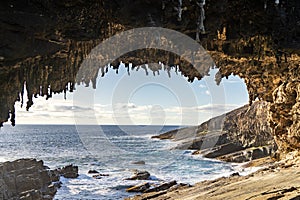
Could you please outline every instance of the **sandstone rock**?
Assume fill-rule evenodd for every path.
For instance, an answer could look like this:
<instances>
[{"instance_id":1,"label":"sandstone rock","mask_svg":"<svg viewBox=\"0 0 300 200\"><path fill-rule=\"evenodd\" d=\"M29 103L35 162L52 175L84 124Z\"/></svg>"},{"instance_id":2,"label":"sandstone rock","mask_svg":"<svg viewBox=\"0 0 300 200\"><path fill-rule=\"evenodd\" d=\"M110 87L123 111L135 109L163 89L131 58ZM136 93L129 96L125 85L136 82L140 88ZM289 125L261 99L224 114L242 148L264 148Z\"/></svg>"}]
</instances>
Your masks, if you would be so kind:
<instances>
[{"instance_id":1,"label":"sandstone rock","mask_svg":"<svg viewBox=\"0 0 300 200\"><path fill-rule=\"evenodd\" d=\"M131 187L125 190L128 192L143 192L149 188L150 188L150 184L148 183L145 183L141 184Z\"/></svg>"},{"instance_id":2,"label":"sandstone rock","mask_svg":"<svg viewBox=\"0 0 300 200\"><path fill-rule=\"evenodd\" d=\"M205 151L205 150L201 152L201 151L198 153L203 154L204 157L209 158L214 158L228 154L239 151L244 149L244 147L239 144L231 143L226 143L228 144L221 145Z\"/></svg>"},{"instance_id":3,"label":"sandstone rock","mask_svg":"<svg viewBox=\"0 0 300 200\"><path fill-rule=\"evenodd\" d=\"M196 150L192 155L200 154L208 158L218 158L222 160L233 162L244 162L255 159L271 155L276 150L276 146L268 120L268 110L269 104L265 102L259 101L252 104L251 106L247 105L217 117L211 119L198 126L179 129L164 133L155 138L170 138L174 141L181 142L176 148L181 149L191 149Z\"/></svg>"},{"instance_id":4,"label":"sandstone rock","mask_svg":"<svg viewBox=\"0 0 300 200\"><path fill-rule=\"evenodd\" d=\"M272 146L266 146L262 147L255 147L249 148L239 151L225 155L216 158L228 162L233 162L238 163L247 162L253 160L254 160L265 157L270 156L274 150Z\"/></svg>"},{"instance_id":5,"label":"sandstone rock","mask_svg":"<svg viewBox=\"0 0 300 200\"><path fill-rule=\"evenodd\" d=\"M155 192L157 192L169 189L170 188L175 185L177 185L177 182L175 181L170 181L172 182L164 183L156 187L149 189L145 190L144 193Z\"/></svg>"}]
</instances>

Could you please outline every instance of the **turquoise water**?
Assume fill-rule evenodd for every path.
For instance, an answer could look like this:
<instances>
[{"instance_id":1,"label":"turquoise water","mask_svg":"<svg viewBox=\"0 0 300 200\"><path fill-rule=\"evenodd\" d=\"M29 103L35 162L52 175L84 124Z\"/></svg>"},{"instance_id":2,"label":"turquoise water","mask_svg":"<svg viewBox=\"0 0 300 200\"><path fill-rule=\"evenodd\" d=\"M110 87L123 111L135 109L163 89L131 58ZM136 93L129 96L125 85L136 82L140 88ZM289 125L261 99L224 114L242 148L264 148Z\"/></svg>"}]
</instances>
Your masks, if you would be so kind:
<instances>
[{"instance_id":1,"label":"turquoise water","mask_svg":"<svg viewBox=\"0 0 300 200\"><path fill-rule=\"evenodd\" d=\"M79 166L80 177L76 179L62 179L63 185L56 195L56 200L69 199L100 199L105 200L114 199L122 199L130 195L124 191L126 187L143 182L144 181L129 181L123 179L132 176L133 169L146 170L150 172L153 183L158 183L162 181L167 181L176 180L180 182L193 184L202 180L225 176L233 172L233 167L231 164L205 159L199 156L191 156L191 151L175 150L171 150L175 144L169 141L163 141L155 139L151 139L151 136L164 132L178 128L175 126L166 126L162 127L156 126L85 126L60 125L17 125L16 127L6 126L0 130L0 160L3 161L27 157L40 159L44 160L44 163L52 168L60 167L69 164L74 164ZM110 175L101 179L94 179L87 173L89 169L94 169L102 173ZM136 161L144 161L146 165L136 165L132 163Z\"/></svg>"}]
</instances>

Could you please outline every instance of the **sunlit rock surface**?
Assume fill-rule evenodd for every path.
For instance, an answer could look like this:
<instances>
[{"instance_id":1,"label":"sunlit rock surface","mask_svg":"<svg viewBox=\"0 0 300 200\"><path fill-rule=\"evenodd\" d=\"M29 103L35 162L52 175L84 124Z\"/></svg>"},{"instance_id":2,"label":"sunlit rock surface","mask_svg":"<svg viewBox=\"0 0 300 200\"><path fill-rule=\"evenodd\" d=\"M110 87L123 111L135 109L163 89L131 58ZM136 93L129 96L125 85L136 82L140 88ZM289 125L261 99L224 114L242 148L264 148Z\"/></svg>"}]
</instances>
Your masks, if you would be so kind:
<instances>
[{"instance_id":1,"label":"sunlit rock surface","mask_svg":"<svg viewBox=\"0 0 300 200\"><path fill-rule=\"evenodd\" d=\"M262 101L256 101L251 106L247 105L229 112L223 115L211 119L198 126L184 128L167 132L157 136L153 136L153 138L166 139L170 139L177 142L177 146L174 148L196 150L193 154L200 154L208 158L216 158L222 160L233 162L244 162L268 156L274 152L277 148L272 135L272 130L268 121L268 113L266 112L268 109L269 103Z\"/></svg>"},{"instance_id":2,"label":"sunlit rock surface","mask_svg":"<svg viewBox=\"0 0 300 200\"><path fill-rule=\"evenodd\" d=\"M199 8L196 1L183 1L181 18L178 22L178 5L177 1L166 3L163 10L161 0L123 1L70 1L33 0L29 1L4 1L0 3L1 26L0 73L1 96L0 123L2 124L10 118L14 126L15 122L14 103L21 99L25 86L30 100L25 104L28 109L32 104L32 96L44 96L51 97L52 92L72 91L76 82L82 82L95 85L95 80L98 74L98 70L92 70L89 75L76 80L76 75L83 60L95 46L105 39L119 32L137 27L154 26L172 29L185 34L195 39L199 14ZM223 77L227 77L232 74L237 75L244 79L247 85L250 103L257 98L269 102L268 118L280 152L286 152L300 149L299 91L300 13L300 4L299 0L282 1L277 5L272 0L244 1L207 0L205 6L205 18L204 22L206 33L200 35L200 42L212 57L219 71L215 81L220 82ZM132 52L123 56L121 60L127 63L132 62L134 67L158 60L162 62L179 70L192 81L196 78L200 79L207 74L209 69L212 65L208 63L201 71L194 69L191 64L168 52L153 54L151 50L141 56L144 51ZM109 66L117 71L119 59ZM99 66L101 73L105 74L107 66ZM161 68L156 65L151 69L155 72Z\"/></svg>"}]
</instances>

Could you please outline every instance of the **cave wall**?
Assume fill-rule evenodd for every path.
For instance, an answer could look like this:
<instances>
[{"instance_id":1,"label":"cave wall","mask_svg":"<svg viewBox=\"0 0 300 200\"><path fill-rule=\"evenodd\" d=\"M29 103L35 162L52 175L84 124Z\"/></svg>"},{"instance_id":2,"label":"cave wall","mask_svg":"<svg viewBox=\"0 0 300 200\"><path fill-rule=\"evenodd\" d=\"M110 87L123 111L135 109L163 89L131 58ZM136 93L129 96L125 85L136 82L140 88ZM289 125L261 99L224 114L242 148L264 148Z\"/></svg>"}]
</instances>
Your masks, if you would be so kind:
<instances>
[{"instance_id":1,"label":"cave wall","mask_svg":"<svg viewBox=\"0 0 300 200\"><path fill-rule=\"evenodd\" d=\"M27 109L31 106L33 96L44 96L51 97L52 92L72 91L76 82L75 77L82 61L92 48L105 39L121 31L139 27L150 26L164 27L178 31L195 39L199 14L199 7L196 0L184 1L182 5L183 10L181 20L178 20L177 1L167 1L163 9L161 0L132 0L120 1L94 0L86 2L81 0L63 0L59 1L47 0L27 0L15 1L10 0L0 2L2 48L0 50L1 87L3 91L0 98L1 102L1 124L10 118L14 125L14 102L21 99L25 82L28 92ZM276 141L281 152L287 152L300 149L299 82L300 26L300 2L296 0L281 0L277 6L273 0L257 0L253 1L241 0L207 0L204 8L206 17L204 22L206 33L200 36L200 42L214 60L219 72L216 77L217 83L232 74L237 75L245 80L249 94L249 102L259 99L269 102L270 106L268 118ZM169 66L179 66L179 70L192 81L207 74L211 65L202 68L203 74L195 70L191 64L183 60L179 56L166 52L153 52L149 51L132 52L115 61L110 67L117 70L119 61L134 63L134 67L138 67L150 61L155 61L159 54L159 59ZM76 81L95 85L95 78L98 74L98 68L104 75L108 66L100 66ZM164 70L158 66L154 66L150 69L154 72Z\"/></svg>"}]
</instances>

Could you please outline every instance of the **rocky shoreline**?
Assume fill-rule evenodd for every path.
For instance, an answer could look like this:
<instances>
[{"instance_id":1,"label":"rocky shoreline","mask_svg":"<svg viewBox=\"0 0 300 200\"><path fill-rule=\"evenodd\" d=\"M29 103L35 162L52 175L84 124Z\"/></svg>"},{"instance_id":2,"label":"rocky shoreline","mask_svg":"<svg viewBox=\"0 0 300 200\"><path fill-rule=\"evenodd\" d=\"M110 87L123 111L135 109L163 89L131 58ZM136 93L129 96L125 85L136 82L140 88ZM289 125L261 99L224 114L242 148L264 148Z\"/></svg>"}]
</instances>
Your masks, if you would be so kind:
<instances>
[{"instance_id":1,"label":"rocky shoreline","mask_svg":"<svg viewBox=\"0 0 300 200\"><path fill-rule=\"evenodd\" d=\"M274 139L272 135L270 126L267 119L267 111L269 104L263 101L258 101L250 105L246 105L220 116L215 117L205 122L198 126L184 128L167 132L157 136L153 136L152 138L163 139L168 139L177 143L176 149L186 149L195 150L193 154L200 154L207 158L217 159L222 161L240 163L246 162L257 159L269 156L276 156L275 152L277 148Z\"/></svg>"},{"instance_id":2,"label":"rocky shoreline","mask_svg":"<svg viewBox=\"0 0 300 200\"><path fill-rule=\"evenodd\" d=\"M148 192L132 197L126 198L126 200L147 200L151 199L162 200L182 199L186 200L199 199L249 199L253 200L266 199L291 199L296 200L300 199L300 159L286 160L279 162L273 162L268 158L262 158L247 164L247 166L264 166L263 168L253 173L246 176L241 176L237 173L233 174L229 177L222 177L215 180L203 181L192 186L181 186L179 185L173 186L165 190Z\"/></svg>"},{"instance_id":3,"label":"rocky shoreline","mask_svg":"<svg viewBox=\"0 0 300 200\"><path fill-rule=\"evenodd\" d=\"M60 178L62 176L66 178L74 178L78 177L78 166L69 165L62 168L51 170L49 167L45 166L42 160L39 161L35 159L17 159L19 160L5 162L0 164L0 199L11 200L16 200L20 199L25 200L49 200L53 199L58 189L61 185Z\"/></svg>"},{"instance_id":4,"label":"rocky shoreline","mask_svg":"<svg viewBox=\"0 0 300 200\"><path fill-rule=\"evenodd\" d=\"M220 116L211 119L198 126L179 129L164 133L160 135L151 137L158 139L168 139L177 143L176 149L189 149L194 150L193 155L202 155L203 157L216 159L227 162L244 163L241 168L256 167L262 168L259 170L246 176L242 176L237 172L233 173L228 177L224 177L213 180L203 181L192 186L188 185L173 183L164 183L163 186L167 185L170 187L151 186L146 182L129 189L138 192L142 192L142 194L127 198L125 200L137 200L156 199L160 200L169 199L279 199L279 198L296 200L300 198L300 161L296 154L290 153L286 160L276 161L276 147L266 115L268 107L268 103L262 101L258 101L249 106L247 105ZM220 127L220 121L225 125Z\"/></svg>"}]
</instances>

